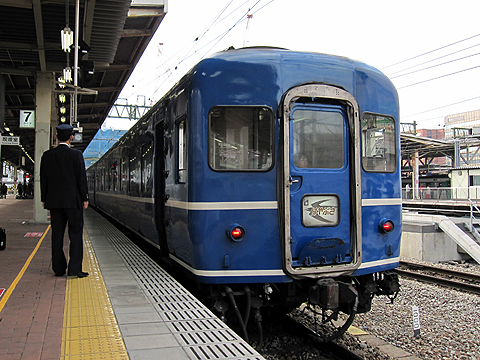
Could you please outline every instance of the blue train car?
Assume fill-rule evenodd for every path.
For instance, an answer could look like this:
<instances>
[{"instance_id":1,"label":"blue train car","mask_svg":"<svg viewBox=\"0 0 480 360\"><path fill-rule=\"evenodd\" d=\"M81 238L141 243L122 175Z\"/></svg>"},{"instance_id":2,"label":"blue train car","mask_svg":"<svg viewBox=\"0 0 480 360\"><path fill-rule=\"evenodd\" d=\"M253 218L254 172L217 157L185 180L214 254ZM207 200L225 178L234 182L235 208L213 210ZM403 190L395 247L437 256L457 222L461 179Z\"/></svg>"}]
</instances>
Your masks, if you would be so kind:
<instances>
[{"instance_id":1,"label":"blue train car","mask_svg":"<svg viewBox=\"0 0 480 360\"><path fill-rule=\"evenodd\" d=\"M316 53L304 53L272 48L246 48L221 52L201 61L169 92L100 160L88 170L91 197L94 206L121 222L157 248L174 264L207 289L217 309L222 309L223 297L235 302L235 295L245 295L264 305L296 305L306 302L336 315L340 312L350 314L348 324L356 312L369 311L373 295L395 296L399 288L397 276L390 271L398 266L401 234L401 202L399 113L397 92L389 79L373 67L346 58Z\"/></svg>"}]
</instances>

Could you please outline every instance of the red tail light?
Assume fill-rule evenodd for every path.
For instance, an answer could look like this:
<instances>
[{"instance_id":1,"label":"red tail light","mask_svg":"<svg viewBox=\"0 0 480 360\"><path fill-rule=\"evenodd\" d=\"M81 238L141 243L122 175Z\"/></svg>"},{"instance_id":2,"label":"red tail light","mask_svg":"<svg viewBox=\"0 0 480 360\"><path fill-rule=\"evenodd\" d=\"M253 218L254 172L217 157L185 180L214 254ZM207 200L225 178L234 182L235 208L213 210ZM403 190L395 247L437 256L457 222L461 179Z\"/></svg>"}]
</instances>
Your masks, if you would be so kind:
<instances>
[{"instance_id":1,"label":"red tail light","mask_svg":"<svg viewBox=\"0 0 480 360\"><path fill-rule=\"evenodd\" d=\"M243 227L237 224L230 226L227 230L227 235L231 240L236 241L241 241L245 235L245 231Z\"/></svg>"},{"instance_id":2,"label":"red tail light","mask_svg":"<svg viewBox=\"0 0 480 360\"><path fill-rule=\"evenodd\" d=\"M385 233L389 233L393 231L394 229L394 224L392 220L382 219L380 222L379 227L381 231Z\"/></svg>"},{"instance_id":3,"label":"red tail light","mask_svg":"<svg viewBox=\"0 0 480 360\"><path fill-rule=\"evenodd\" d=\"M244 233L242 228L238 227L235 227L232 231L231 233L233 238L237 240L243 237Z\"/></svg>"}]
</instances>

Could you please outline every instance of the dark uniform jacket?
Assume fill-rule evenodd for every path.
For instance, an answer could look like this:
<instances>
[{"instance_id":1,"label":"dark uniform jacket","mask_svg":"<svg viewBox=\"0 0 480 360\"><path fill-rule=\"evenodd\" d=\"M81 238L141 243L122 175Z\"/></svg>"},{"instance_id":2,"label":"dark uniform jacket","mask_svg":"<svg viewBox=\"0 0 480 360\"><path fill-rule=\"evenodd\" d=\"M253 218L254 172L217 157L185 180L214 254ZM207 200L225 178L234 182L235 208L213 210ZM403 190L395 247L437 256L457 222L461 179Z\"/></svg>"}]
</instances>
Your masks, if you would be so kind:
<instances>
[{"instance_id":1,"label":"dark uniform jacket","mask_svg":"<svg viewBox=\"0 0 480 360\"><path fill-rule=\"evenodd\" d=\"M88 192L85 165L82 153L79 150L71 148L66 145L60 144L56 147L45 152L42 157L40 171L41 193L41 200L45 205L45 209L66 208L83 208L83 202L88 200Z\"/></svg>"}]
</instances>

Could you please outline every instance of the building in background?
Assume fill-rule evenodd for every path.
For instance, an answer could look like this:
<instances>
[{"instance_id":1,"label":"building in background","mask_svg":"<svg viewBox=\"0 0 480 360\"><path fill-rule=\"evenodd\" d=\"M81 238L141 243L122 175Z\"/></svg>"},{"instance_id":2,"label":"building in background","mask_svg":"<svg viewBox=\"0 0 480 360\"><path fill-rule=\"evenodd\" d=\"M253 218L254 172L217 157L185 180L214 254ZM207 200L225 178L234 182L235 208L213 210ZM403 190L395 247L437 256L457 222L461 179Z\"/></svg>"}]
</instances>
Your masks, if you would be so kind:
<instances>
[{"instance_id":1,"label":"building in background","mask_svg":"<svg viewBox=\"0 0 480 360\"><path fill-rule=\"evenodd\" d=\"M471 111L445 116L445 139L451 139L456 138L465 139L475 137L480 139L480 110ZM480 166L480 152L478 146L473 146L461 150L461 157L460 166ZM468 159L468 162L465 162L464 159Z\"/></svg>"},{"instance_id":2,"label":"building in background","mask_svg":"<svg viewBox=\"0 0 480 360\"><path fill-rule=\"evenodd\" d=\"M442 127L441 129L418 129L417 132L417 136L425 137L427 138L441 140L445 138L445 131ZM438 157L434 159L433 159L431 163L431 164L440 165L451 165L451 160L446 157Z\"/></svg>"},{"instance_id":3,"label":"building in background","mask_svg":"<svg viewBox=\"0 0 480 360\"><path fill-rule=\"evenodd\" d=\"M480 110L470 111L446 116L444 121L445 129L445 138L454 138L454 129L469 129L473 128L480 127Z\"/></svg>"}]
</instances>

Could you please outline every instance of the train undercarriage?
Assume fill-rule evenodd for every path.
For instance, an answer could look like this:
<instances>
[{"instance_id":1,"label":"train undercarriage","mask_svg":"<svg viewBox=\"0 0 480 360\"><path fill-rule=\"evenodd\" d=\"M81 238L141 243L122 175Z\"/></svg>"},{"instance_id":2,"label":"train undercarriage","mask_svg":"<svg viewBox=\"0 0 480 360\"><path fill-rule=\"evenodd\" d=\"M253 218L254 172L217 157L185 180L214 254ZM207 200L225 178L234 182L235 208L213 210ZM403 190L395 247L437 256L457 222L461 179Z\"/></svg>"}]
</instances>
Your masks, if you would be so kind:
<instances>
[{"instance_id":1,"label":"train undercarriage","mask_svg":"<svg viewBox=\"0 0 480 360\"><path fill-rule=\"evenodd\" d=\"M309 316L314 320L315 332L325 341L329 341L339 337L348 329L357 313L364 313L370 311L373 296L385 295L393 302L399 291L400 287L397 274L393 272L383 272L354 277L347 277L296 280L285 284L268 284L216 285L209 288L209 295L212 309L225 323L229 315L233 315L241 336L249 342L249 321L255 321L258 335L257 348L261 346L263 339L262 323L263 316L290 314L297 316Z\"/></svg>"}]
</instances>

